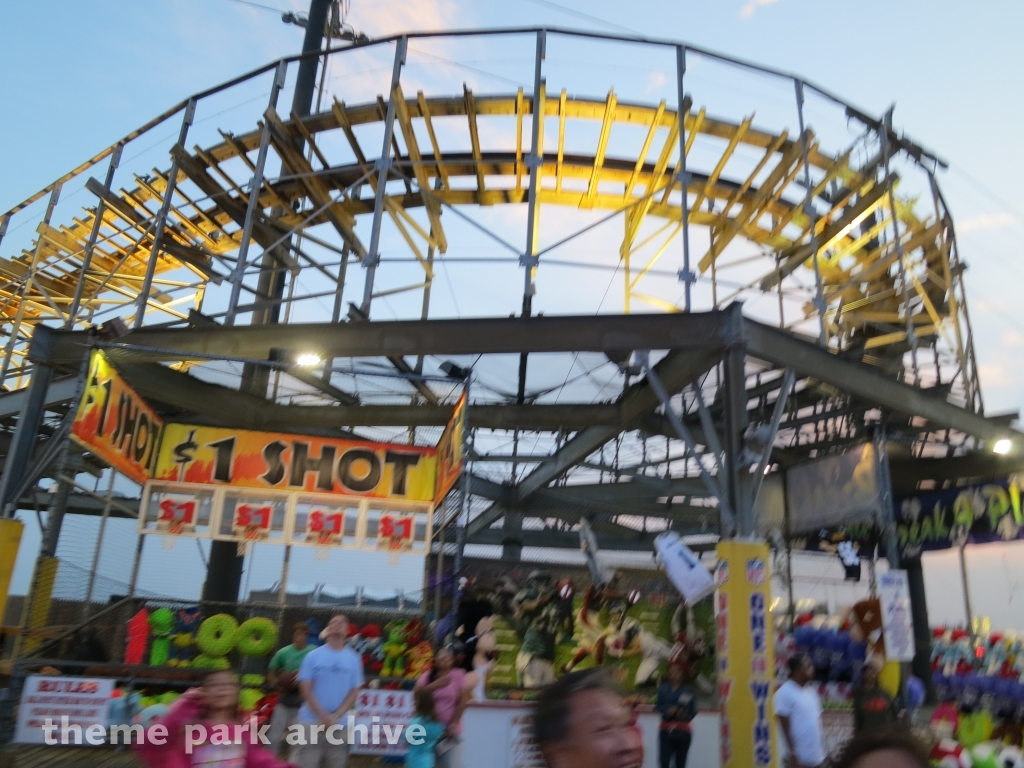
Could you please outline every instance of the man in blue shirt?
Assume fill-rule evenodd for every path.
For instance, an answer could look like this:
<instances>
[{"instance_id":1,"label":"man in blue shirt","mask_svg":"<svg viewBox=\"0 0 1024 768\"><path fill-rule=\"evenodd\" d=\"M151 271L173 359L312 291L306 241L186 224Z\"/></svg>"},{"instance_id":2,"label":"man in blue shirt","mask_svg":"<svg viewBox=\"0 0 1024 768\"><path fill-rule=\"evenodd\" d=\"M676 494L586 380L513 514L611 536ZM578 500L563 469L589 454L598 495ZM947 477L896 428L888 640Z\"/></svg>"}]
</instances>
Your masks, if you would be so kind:
<instances>
[{"instance_id":1,"label":"man in blue shirt","mask_svg":"<svg viewBox=\"0 0 1024 768\"><path fill-rule=\"evenodd\" d=\"M685 768L688 752L691 742L691 722L697 714L696 698L692 689L685 684L684 666L672 663L668 668L668 679L659 686L655 708L662 718L659 730L659 760L661 768L671 768L674 761L674 768Z\"/></svg>"},{"instance_id":2,"label":"man in blue shirt","mask_svg":"<svg viewBox=\"0 0 1024 768\"><path fill-rule=\"evenodd\" d=\"M297 677L303 704L298 713L298 722L301 726L303 739L293 745L290 760L300 768L345 768L349 747L345 742L345 716L354 704L359 690L364 684L362 658L347 645L348 621L345 615L336 615L328 622L326 643L305 656Z\"/></svg>"}]
</instances>

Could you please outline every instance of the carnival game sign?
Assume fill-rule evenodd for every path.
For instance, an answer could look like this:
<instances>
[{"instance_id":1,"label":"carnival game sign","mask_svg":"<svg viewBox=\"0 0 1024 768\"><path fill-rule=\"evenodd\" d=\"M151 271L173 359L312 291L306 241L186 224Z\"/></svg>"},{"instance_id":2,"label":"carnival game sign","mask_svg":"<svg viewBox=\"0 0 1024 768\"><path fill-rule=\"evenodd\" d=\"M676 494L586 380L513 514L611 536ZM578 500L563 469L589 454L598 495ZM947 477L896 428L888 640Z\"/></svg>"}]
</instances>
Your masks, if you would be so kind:
<instances>
[{"instance_id":1,"label":"carnival game sign","mask_svg":"<svg viewBox=\"0 0 1024 768\"><path fill-rule=\"evenodd\" d=\"M437 452L435 448L334 439L178 424L168 424L156 463L155 480L266 490L270 489L427 502L433 501L437 471Z\"/></svg>"},{"instance_id":2,"label":"carnival game sign","mask_svg":"<svg viewBox=\"0 0 1024 768\"><path fill-rule=\"evenodd\" d=\"M73 422L71 434L84 447L121 473L141 485L151 478L155 468L164 422L124 380L101 351L92 350L86 385Z\"/></svg>"},{"instance_id":3,"label":"carnival game sign","mask_svg":"<svg viewBox=\"0 0 1024 768\"><path fill-rule=\"evenodd\" d=\"M14 739L15 743L34 744L46 744L47 729L47 723L76 728L89 734L88 740L80 743L98 743L92 739L94 730L104 735L108 719L107 712L115 680L108 678L52 677L32 675L26 679L19 705Z\"/></svg>"},{"instance_id":4,"label":"carnival game sign","mask_svg":"<svg viewBox=\"0 0 1024 768\"><path fill-rule=\"evenodd\" d=\"M769 612L770 589L769 554L767 545L761 542L739 541L719 542L717 549L719 563L716 575L715 614L717 637L718 685L722 712L720 729L721 765L725 768L767 768L775 765L776 754L774 717L771 699L774 669L774 645Z\"/></svg>"},{"instance_id":5,"label":"carnival game sign","mask_svg":"<svg viewBox=\"0 0 1024 768\"><path fill-rule=\"evenodd\" d=\"M898 501L896 510L898 543L904 557L914 557L924 551L956 547L969 543L973 544L1024 539L1024 515L1021 504L1021 491L1019 479L1015 477L1006 480L922 494Z\"/></svg>"},{"instance_id":6,"label":"carnival game sign","mask_svg":"<svg viewBox=\"0 0 1024 768\"><path fill-rule=\"evenodd\" d=\"M438 464L435 503L440 502L448 493L457 481L461 473L463 466L464 432L465 430L467 397L465 391L458 400L452 417L446 426L437 447L437 456Z\"/></svg>"}]
</instances>

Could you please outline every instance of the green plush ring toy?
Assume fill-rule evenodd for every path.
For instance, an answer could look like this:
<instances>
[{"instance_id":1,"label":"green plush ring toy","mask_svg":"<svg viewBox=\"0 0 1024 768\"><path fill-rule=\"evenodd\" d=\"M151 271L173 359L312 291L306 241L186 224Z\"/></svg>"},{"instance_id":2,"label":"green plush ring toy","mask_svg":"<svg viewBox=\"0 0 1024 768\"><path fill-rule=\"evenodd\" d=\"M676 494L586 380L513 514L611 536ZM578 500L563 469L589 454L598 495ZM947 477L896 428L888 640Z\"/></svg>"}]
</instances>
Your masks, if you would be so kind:
<instances>
[{"instance_id":1,"label":"green plush ring toy","mask_svg":"<svg viewBox=\"0 0 1024 768\"><path fill-rule=\"evenodd\" d=\"M237 621L231 616L227 614L217 614L203 621L197 634L197 643L203 654L215 657L225 656L231 651L235 644L238 627Z\"/></svg>"},{"instance_id":2,"label":"green plush ring toy","mask_svg":"<svg viewBox=\"0 0 1024 768\"><path fill-rule=\"evenodd\" d=\"M203 654L195 658L191 663L191 667L197 669L228 670L231 666L229 660L225 657L221 656L215 657Z\"/></svg>"},{"instance_id":3,"label":"green plush ring toy","mask_svg":"<svg viewBox=\"0 0 1024 768\"><path fill-rule=\"evenodd\" d=\"M270 619L263 617L257 617L246 620L239 628L237 635L237 647L242 656L253 657L259 657L269 654L274 648L277 642L278 633L276 624Z\"/></svg>"}]
</instances>

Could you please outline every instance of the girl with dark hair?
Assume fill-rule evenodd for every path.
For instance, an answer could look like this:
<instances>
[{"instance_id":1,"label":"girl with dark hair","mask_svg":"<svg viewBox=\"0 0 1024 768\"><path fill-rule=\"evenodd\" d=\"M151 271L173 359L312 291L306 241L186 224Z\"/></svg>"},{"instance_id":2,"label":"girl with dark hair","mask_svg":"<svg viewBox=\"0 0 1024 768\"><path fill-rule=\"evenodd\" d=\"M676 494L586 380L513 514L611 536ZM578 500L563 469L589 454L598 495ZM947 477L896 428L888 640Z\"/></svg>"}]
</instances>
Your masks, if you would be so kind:
<instances>
[{"instance_id":1,"label":"girl with dark hair","mask_svg":"<svg viewBox=\"0 0 1024 768\"><path fill-rule=\"evenodd\" d=\"M444 732L444 726L438 721L435 709L435 703L433 694L425 688L418 688L414 694L416 714L412 719L406 732L414 726L420 726L423 730L422 738L415 739L421 743L415 745L410 734L409 746L405 758L405 764L407 768L435 768L436 760L435 749Z\"/></svg>"},{"instance_id":2,"label":"girl with dark hair","mask_svg":"<svg viewBox=\"0 0 1024 768\"><path fill-rule=\"evenodd\" d=\"M151 768L193 768L198 765L207 768L285 768L290 765L281 761L257 743L253 745L247 725L242 723L238 711L239 687L233 672L226 670L214 670L205 675L201 687L188 690L170 706L166 713L156 721L167 728L166 743L158 745L148 741L137 743L136 748L141 761ZM207 739L188 750L185 736L186 726L203 726ZM240 725L242 739L236 741L236 729Z\"/></svg>"}]
</instances>

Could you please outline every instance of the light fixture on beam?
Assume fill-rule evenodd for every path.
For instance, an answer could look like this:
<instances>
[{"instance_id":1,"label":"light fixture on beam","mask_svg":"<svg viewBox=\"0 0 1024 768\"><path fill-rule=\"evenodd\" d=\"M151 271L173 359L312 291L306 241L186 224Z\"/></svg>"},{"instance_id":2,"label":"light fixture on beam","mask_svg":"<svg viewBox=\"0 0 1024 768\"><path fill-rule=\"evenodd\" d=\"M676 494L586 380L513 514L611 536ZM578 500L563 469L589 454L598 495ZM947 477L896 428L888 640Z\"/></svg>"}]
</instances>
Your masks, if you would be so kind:
<instances>
[{"instance_id":1,"label":"light fixture on beam","mask_svg":"<svg viewBox=\"0 0 1024 768\"><path fill-rule=\"evenodd\" d=\"M1012 450L1012 441L1007 438L1003 438L996 441L992 449L994 453L1001 455L1006 455Z\"/></svg>"},{"instance_id":2,"label":"light fixture on beam","mask_svg":"<svg viewBox=\"0 0 1024 768\"><path fill-rule=\"evenodd\" d=\"M464 368L449 360L445 360L439 365L439 369L447 376L452 379L460 380L464 380L468 379L472 372L472 368Z\"/></svg>"},{"instance_id":3,"label":"light fixture on beam","mask_svg":"<svg viewBox=\"0 0 1024 768\"><path fill-rule=\"evenodd\" d=\"M321 357L317 354L312 352L308 352L297 355L296 362L299 366L310 367L318 365L321 361Z\"/></svg>"}]
</instances>

